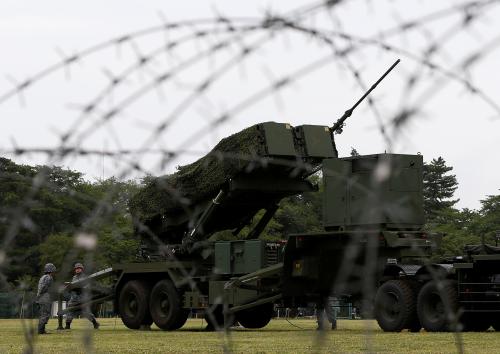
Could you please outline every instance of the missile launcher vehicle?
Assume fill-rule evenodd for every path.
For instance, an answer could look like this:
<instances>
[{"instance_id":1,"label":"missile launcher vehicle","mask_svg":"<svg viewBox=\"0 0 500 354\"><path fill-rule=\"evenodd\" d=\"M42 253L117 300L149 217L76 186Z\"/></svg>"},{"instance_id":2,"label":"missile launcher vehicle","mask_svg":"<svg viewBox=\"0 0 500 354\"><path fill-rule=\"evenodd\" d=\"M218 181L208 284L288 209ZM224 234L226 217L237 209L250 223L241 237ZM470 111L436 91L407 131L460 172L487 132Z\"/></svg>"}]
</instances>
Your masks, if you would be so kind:
<instances>
[{"instance_id":1,"label":"missile launcher vehicle","mask_svg":"<svg viewBox=\"0 0 500 354\"><path fill-rule=\"evenodd\" d=\"M292 126L285 123L268 122L257 124L222 140L210 153L190 165L182 166L172 175L148 178L142 189L130 202L136 232L143 242L138 262L114 265L68 287L83 287L92 295L84 307L111 299L125 326L134 330L153 324L164 330L174 330L183 326L192 311L203 311L210 328L224 328L237 321L245 328L262 328L271 320L275 306L303 307L312 303L321 304L328 296L349 297L365 314L374 315L383 331L419 330L423 327L428 331L499 329L500 297L500 250L489 246L470 247L464 256L435 263L433 253L439 246L442 236L424 231L422 156L387 153L339 158L334 138L357 106L394 67L398 61L332 127L313 125ZM321 172L323 187L323 231L284 235L280 242L267 242L258 238L277 210L282 198L320 190L308 177ZM236 239L232 241L214 241L212 235L230 231ZM103 288L95 285L107 277L111 287ZM67 309L58 313L62 328L62 316Z\"/></svg>"}]
</instances>

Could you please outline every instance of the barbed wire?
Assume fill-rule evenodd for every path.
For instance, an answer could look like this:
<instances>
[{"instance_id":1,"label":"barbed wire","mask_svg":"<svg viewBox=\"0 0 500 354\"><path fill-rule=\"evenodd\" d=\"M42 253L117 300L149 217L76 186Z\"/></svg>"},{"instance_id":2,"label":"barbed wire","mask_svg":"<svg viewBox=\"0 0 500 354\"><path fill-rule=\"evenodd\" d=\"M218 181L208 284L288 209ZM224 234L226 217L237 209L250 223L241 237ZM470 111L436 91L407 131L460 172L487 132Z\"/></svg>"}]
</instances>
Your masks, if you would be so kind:
<instances>
[{"instance_id":1,"label":"barbed wire","mask_svg":"<svg viewBox=\"0 0 500 354\"><path fill-rule=\"evenodd\" d=\"M238 116L270 97L281 103L283 92L318 72L334 64L347 73L357 90L365 91L371 78L364 76L362 65L371 62L362 52L375 48L391 56L398 55L417 64L408 74L401 74L403 85L399 107L388 120L377 98L369 97L367 103L376 121L377 129L388 151L392 151L396 139L403 134L403 128L422 114L428 102L449 84L457 84L469 95L481 101L500 118L500 107L493 93L479 87L474 81L472 70L498 50L500 36L495 36L455 57L454 67L439 64L439 56L445 56L445 46L486 18L492 9L498 8L499 1L467 1L407 20L398 20L396 25L365 36L350 32L342 27L344 20L336 11L343 5L354 1L317 1L281 15L270 11L259 17L229 17L216 12L215 17L174 22L166 22L101 42L68 56L61 50L59 61L21 80L8 76L13 87L0 94L0 107L18 96L22 106L30 105L26 97L28 90L35 90L38 84L64 72L70 82L76 64L111 49L117 50L127 45L132 52L132 60L120 72L113 72L111 62L99 70L108 78L107 83L83 103L71 103L78 115L65 131L59 134L54 146L24 146L13 141L11 148L0 148L0 155L19 157L46 156L48 165L63 163L67 158L86 157L107 157L122 165L114 174L120 181L136 173L145 176L161 171L185 155L200 156L203 151L191 148L211 131L235 121ZM198 102L207 98L217 84L226 79L238 66L249 65L266 46L276 45L277 37L287 35L316 42L321 49L289 70L267 70L269 80L248 94L231 98L231 104L215 114L206 114L206 125L190 126L190 134L182 138L175 148L161 148L161 141L166 132L175 129L175 125ZM126 116L126 112L141 100L161 91L167 83L188 91L179 101L174 103L167 114L156 118L137 148L123 147L116 129L110 128L108 136L112 136L117 149L98 149L86 146L85 142L101 129ZM375 276L378 240L370 238L364 247L360 235L355 234L346 247L335 286L336 291L343 293L355 280L363 290L365 304L370 303L376 291ZM37 228L28 212L42 187L57 188L49 180L47 172L42 169L32 178L30 189L16 207L8 210L10 217L2 242L2 251L6 256L22 228ZM91 214L82 222L82 228L104 219L113 209L113 189L97 200ZM187 72L216 56L225 58L221 64L211 63L209 69L192 84L175 83ZM418 31L425 39L423 48L407 49L390 41ZM249 160L257 167L265 166L269 161L236 153L226 153L216 156L221 160ZM221 325L218 329L221 351L231 352L234 344L230 333ZM34 352L36 347L33 324L23 322L27 352ZM140 224L138 228L151 237L155 244L168 252L170 246L146 225ZM143 51L140 46L142 40L159 34L165 36L153 50ZM454 17L456 21L436 36L425 27ZM79 250L76 246L64 259L63 269L70 270ZM193 290L199 289L190 270L181 266L182 274ZM176 57L184 46L201 44L188 58ZM144 74L147 80L127 90L126 84L136 74ZM172 198L184 203L182 193L165 184L165 192ZM298 160L281 164L296 171L311 168ZM325 345L325 332L319 331L314 337L315 348L319 350ZM373 331L366 329L366 351L375 351L372 338ZM92 352L92 336L89 331L81 344L85 351ZM114 96L118 90L126 90L117 102L106 104L106 99ZM157 69L151 66L163 56L172 61ZM455 340L459 353L464 351L463 338L456 332ZM198 211L183 208L192 223L196 222ZM325 16L329 21L328 25L315 25L315 16ZM152 156L156 162L152 168L145 167L144 156ZM15 289L1 271L1 283L10 290ZM93 248L84 253L88 264L94 263ZM74 190L68 190L75 198L88 198L87 194ZM374 197L373 205L377 205L377 186L366 192ZM366 251L363 265L356 264L356 257ZM215 321L215 307L207 315ZM15 259L3 260L2 269ZM431 81L425 74L425 69L434 75ZM440 274L431 274L433 279L438 280ZM176 254L170 253L171 258L178 261ZM8 176L3 171L0 178Z\"/></svg>"}]
</instances>

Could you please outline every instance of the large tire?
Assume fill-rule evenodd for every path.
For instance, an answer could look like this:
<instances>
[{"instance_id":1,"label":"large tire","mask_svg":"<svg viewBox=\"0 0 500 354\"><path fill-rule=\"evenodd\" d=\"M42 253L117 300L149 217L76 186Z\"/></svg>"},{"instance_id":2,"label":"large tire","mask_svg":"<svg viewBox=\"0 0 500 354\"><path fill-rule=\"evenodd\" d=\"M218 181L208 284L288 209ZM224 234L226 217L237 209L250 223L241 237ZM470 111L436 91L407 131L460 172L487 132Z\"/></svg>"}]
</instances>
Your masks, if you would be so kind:
<instances>
[{"instance_id":1,"label":"large tire","mask_svg":"<svg viewBox=\"0 0 500 354\"><path fill-rule=\"evenodd\" d=\"M448 280L444 280L439 283L435 281L430 281L423 286L419 293L417 303L417 311L420 322L426 331L432 332L455 331L460 329L458 314L458 299L456 287L454 282Z\"/></svg>"},{"instance_id":2,"label":"large tire","mask_svg":"<svg viewBox=\"0 0 500 354\"><path fill-rule=\"evenodd\" d=\"M161 330L175 330L183 326L187 319L188 314L189 313L182 308L181 297L171 280L165 279L158 282L153 288L150 299L149 308L153 321Z\"/></svg>"},{"instance_id":3,"label":"large tire","mask_svg":"<svg viewBox=\"0 0 500 354\"><path fill-rule=\"evenodd\" d=\"M147 325L150 319L149 308L149 299L150 289L147 283L139 280L131 280L126 283L120 291L118 309L119 307L119 313L125 326L131 329L139 329L143 325Z\"/></svg>"},{"instance_id":4,"label":"large tire","mask_svg":"<svg viewBox=\"0 0 500 354\"><path fill-rule=\"evenodd\" d=\"M274 308L273 303L266 303L252 308L240 311L236 313L236 319L243 327L252 329L263 328L269 323L273 316L274 312Z\"/></svg>"},{"instance_id":5,"label":"large tire","mask_svg":"<svg viewBox=\"0 0 500 354\"><path fill-rule=\"evenodd\" d=\"M189 316L190 311L185 309L183 309L178 317L176 322L171 328L171 330L175 330L179 329L184 326L185 322L186 323Z\"/></svg>"},{"instance_id":6,"label":"large tire","mask_svg":"<svg viewBox=\"0 0 500 354\"><path fill-rule=\"evenodd\" d=\"M380 286L375 297L375 317L380 327L387 332L399 332L404 329L414 325L416 314L416 304L414 292L411 286L408 282L400 280L389 280Z\"/></svg>"}]
</instances>

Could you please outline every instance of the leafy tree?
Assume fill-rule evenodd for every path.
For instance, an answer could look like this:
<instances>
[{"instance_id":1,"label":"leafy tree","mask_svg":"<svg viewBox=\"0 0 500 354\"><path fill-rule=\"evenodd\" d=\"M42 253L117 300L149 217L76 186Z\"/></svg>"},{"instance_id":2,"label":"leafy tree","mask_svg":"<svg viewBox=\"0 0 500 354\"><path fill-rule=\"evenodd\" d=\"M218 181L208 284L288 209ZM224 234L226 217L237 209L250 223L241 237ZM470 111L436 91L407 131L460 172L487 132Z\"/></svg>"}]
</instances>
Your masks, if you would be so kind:
<instances>
[{"instance_id":1,"label":"leafy tree","mask_svg":"<svg viewBox=\"0 0 500 354\"><path fill-rule=\"evenodd\" d=\"M138 186L135 182L131 181L123 182L112 178L107 180L101 181L93 185L94 192L99 201L98 206L94 212L94 216L92 220L88 220L85 224L86 229L89 230L97 235L97 243L96 248L93 254L93 260L96 268L101 268L108 267L115 263L126 262L134 260L138 251L139 241L134 234L128 203L132 195L136 193Z\"/></svg>"},{"instance_id":2,"label":"leafy tree","mask_svg":"<svg viewBox=\"0 0 500 354\"><path fill-rule=\"evenodd\" d=\"M39 274L40 253L38 246L49 234L75 229L93 208L94 203L90 198L86 198L82 192L87 184L80 173L67 170L57 167L18 165L8 159L0 158L0 236L3 248L6 252L7 258L6 267L3 271L9 281L16 279L25 274L35 275Z\"/></svg>"},{"instance_id":3,"label":"leafy tree","mask_svg":"<svg viewBox=\"0 0 500 354\"><path fill-rule=\"evenodd\" d=\"M442 253L445 255L457 255L462 254L463 246L467 244L479 244L483 241L489 244L495 244L495 238L497 230L500 230L500 195L489 195L486 199L481 201L481 207L478 211L474 211L467 209L460 211L452 209L442 212L440 216L442 223L435 227L433 231L443 232L447 234L443 241Z\"/></svg>"},{"instance_id":4,"label":"leafy tree","mask_svg":"<svg viewBox=\"0 0 500 354\"><path fill-rule=\"evenodd\" d=\"M475 225L480 221L478 221L480 214L476 211L468 209L458 210L449 207L440 213L440 224L434 225L431 231L443 233L445 234L439 254L443 256L448 256L461 255L463 251L463 247L468 244L477 244L480 242L480 238L476 231Z\"/></svg>"},{"instance_id":5,"label":"leafy tree","mask_svg":"<svg viewBox=\"0 0 500 354\"><path fill-rule=\"evenodd\" d=\"M112 178L107 180L99 181L88 187L87 195L95 200L96 206L92 213L82 223L78 231L67 233L51 234L40 246L40 266L49 261L62 266L60 277L69 279L72 271L71 266L77 262L83 262L86 267L86 271L89 272L108 267L115 263L133 261L138 251L139 242L133 234L132 223L127 204L129 197L138 186L133 182L121 182ZM80 231L96 236L96 246L86 251L75 244L75 238Z\"/></svg>"},{"instance_id":6,"label":"leafy tree","mask_svg":"<svg viewBox=\"0 0 500 354\"><path fill-rule=\"evenodd\" d=\"M82 253L77 253L71 251L74 249L74 241L72 235L67 233L50 234L39 246L40 256L40 265L48 263L54 263L59 269L60 272L63 264L67 264L66 272L70 272L71 263L73 263L75 259L79 259L82 255Z\"/></svg>"},{"instance_id":7,"label":"leafy tree","mask_svg":"<svg viewBox=\"0 0 500 354\"><path fill-rule=\"evenodd\" d=\"M458 183L455 175L449 174L449 172L453 170L453 167L447 166L445 161L441 156L436 159L433 159L429 164L425 163L423 170L423 179L424 187L423 191L424 201L424 211L428 222L433 223L439 223L439 217L441 213L448 209L453 207L460 199L453 199L454 193L458 187Z\"/></svg>"},{"instance_id":8,"label":"leafy tree","mask_svg":"<svg viewBox=\"0 0 500 354\"><path fill-rule=\"evenodd\" d=\"M79 250L74 249L73 235L80 231L97 234L99 238L93 259L96 265L101 264L106 265L119 260L126 261L135 255L137 243L133 236L132 223L128 211L127 200L137 187L134 182L119 182L113 179L91 183L84 180L81 173L56 167L19 165L8 159L0 158L0 240L7 257L1 270L9 282L28 276L37 277L40 273L40 268L48 260L59 265L70 256L81 261L85 255Z\"/></svg>"},{"instance_id":9,"label":"leafy tree","mask_svg":"<svg viewBox=\"0 0 500 354\"><path fill-rule=\"evenodd\" d=\"M77 262L83 262L86 267L86 271L89 272L108 267L116 263L133 261L137 253L139 242L134 238L118 234L108 227L100 231L96 236L97 241L95 249L85 250L75 246L75 235L62 233L50 235L40 246L40 260L41 264L51 262L59 266L60 270L59 274L64 278L69 278L72 271L73 264Z\"/></svg>"},{"instance_id":10,"label":"leafy tree","mask_svg":"<svg viewBox=\"0 0 500 354\"><path fill-rule=\"evenodd\" d=\"M282 225L277 236L282 239L288 235L293 233L308 232L317 232L322 231L322 200L323 196L322 179L318 174L310 177L312 183L320 185L320 190L316 192L309 192L287 198L280 203L280 207L274 218L278 224Z\"/></svg>"},{"instance_id":11,"label":"leafy tree","mask_svg":"<svg viewBox=\"0 0 500 354\"><path fill-rule=\"evenodd\" d=\"M481 200L481 207L479 211L480 216L474 226L476 233L483 237L486 243L495 244L496 233L500 228L500 195L489 195L485 200Z\"/></svg>"}]
</instances>

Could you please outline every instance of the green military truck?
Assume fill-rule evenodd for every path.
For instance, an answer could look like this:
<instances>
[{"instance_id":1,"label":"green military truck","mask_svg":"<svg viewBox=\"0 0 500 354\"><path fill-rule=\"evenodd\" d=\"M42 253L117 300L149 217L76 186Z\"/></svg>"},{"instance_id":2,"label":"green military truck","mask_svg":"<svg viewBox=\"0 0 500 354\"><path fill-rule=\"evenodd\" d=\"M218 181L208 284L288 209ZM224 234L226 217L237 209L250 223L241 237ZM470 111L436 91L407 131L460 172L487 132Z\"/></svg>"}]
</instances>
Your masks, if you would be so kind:
<instances>
[{"instance_id":1,"label":"green military truck","mask_svg":"<svg viewBox=\"0 0 500 354\"><path fill-rule=\"evenodd\" d=\"M92 304L112 299L117 313L128 328L137 329L154 323L163 330L174 330L183 326L191 311L203 311L208 322L214 329L237 321L246 328L262 328L271 320L275 306L298 307L320 302L329 295L348 296L368 314L371 310L384 331L419 330L440 331L464 328L475 329L498 328L498 313L500 309L500 254L496 248L484 246L469 250L466 256L439 263L431 263L432 252L439 244L441 236L423 231L422 155L384 154L339 158L331 127L310 125L294 127L288 124L268 122L255 125L220 142L211 153L173 175L151 179L130 205L136 219L136 232L144 242L139 260L134 263L118 264L70 287L79 287L104 277L113 278L113 286L107 290L93 291ZM285 235L282 242L265 242L258 238L285 197L319 190L307 177L320 171L323 177L323 232ZM211 241L211 237L228 229L239 239L234 241Z\"/></svg>"},{"instance_id":2,"label":"green military truck","mask_svg":"<svg viewBox=\"0 0 500 354\"><path fill-rule=\"evenodd\" d=\"M290 235L285 252L283 298L290 301L311 294L323 294L348 295L358 306L372 311L381 328L385 331L418 331L422 328L428 331L486 330L492 326L496 330L500 330L500 248L486 245L466 246L463 255L435 262L433 254L439 246L443 235L424 232L422 184L422 157L418 155L381 154L338 159L326 159L323 164L324 202L323 219L325 232Z\"/></svg>"}]
</instances>

